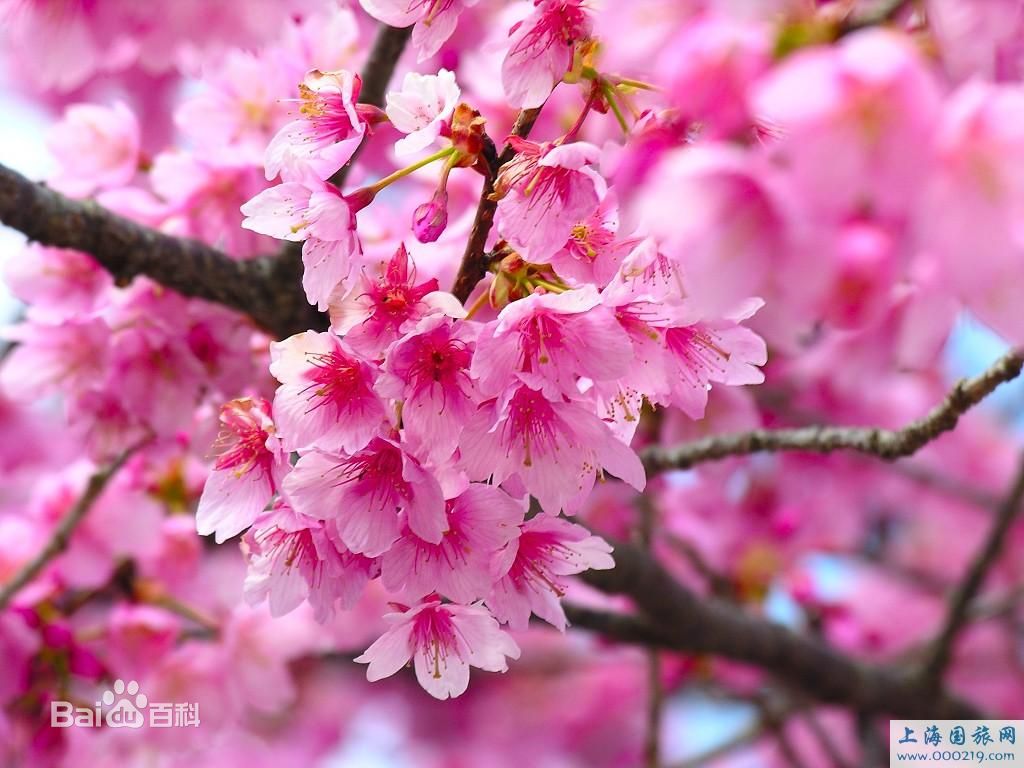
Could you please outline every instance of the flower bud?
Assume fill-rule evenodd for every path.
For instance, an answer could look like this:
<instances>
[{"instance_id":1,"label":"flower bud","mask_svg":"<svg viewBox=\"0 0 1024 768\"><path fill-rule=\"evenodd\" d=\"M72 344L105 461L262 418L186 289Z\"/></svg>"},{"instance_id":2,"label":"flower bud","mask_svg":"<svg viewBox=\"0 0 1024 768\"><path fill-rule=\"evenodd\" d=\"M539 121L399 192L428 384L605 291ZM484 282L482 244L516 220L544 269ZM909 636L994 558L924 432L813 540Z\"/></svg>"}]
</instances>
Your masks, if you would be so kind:
<instances>
[{"instance_id":1,"label":"flower bud","mask_svg":"<svg viewBox=\"0 0 1024 768\"><path fill-rule=\"evenodd\" d=\"M424 244L436 241L440 236L446 227L448 218L447 209L448 196L445 190L436 190L430 201L417 207L413 215L413 231L417 239Z\"/></svg>"}]
</instances>

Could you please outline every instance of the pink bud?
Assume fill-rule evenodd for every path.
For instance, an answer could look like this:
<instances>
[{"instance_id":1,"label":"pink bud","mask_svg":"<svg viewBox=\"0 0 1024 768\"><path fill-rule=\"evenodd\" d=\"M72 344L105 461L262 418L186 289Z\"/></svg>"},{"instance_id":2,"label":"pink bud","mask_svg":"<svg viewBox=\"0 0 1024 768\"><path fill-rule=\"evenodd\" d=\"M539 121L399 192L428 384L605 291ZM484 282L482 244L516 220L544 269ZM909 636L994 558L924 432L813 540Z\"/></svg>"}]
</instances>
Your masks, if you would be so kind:
<instances>
[{"instance_id":1,"label":"pink bud","mask_svg":"<svg viewBox=\"0 0 1024 768\"><path fill-rule=\"evenodd\" d=\"M417 207L413 215L413 230L416 237L421 243L428 243L436 241L440 237L447 224L447 206L448 196L445 190L437 190L429 202Z\"/></svg>"}]
</instances>

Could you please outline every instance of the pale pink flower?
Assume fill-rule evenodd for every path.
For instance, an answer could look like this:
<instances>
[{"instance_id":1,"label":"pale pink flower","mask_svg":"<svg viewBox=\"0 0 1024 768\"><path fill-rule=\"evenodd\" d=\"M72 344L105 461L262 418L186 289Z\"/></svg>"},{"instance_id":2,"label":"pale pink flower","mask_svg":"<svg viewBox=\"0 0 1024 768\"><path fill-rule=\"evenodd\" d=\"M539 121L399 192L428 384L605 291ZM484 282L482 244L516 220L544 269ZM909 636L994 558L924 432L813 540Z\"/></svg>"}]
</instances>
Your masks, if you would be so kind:
<instances>
[{"instance_id":1,"label":"pale pink flower","mask_svg":"<svg viewBox=\"0 0 1024 768\"><path fill-rule=\"evenodd\" d=\"M79 251L46 247L30 243L18 256L7 260L3 272L3 278L10 290L21 300L31 305L31 316L37 319L58 320L93 311L102 303L113 283L110 273L103 269L92 256Z\"/></svg>"},{"instance_id":2,"label":"pale pink flower","mask_svg":"<svg viewBox=\"0 0 1024 768\"><path fill-rule=\"evenodd\" d=\"M232 149L219 148L199 153L177 150L160 153L154 160L149 176L153 189L165 203L159 226L165 231L215 244L236 258L248 258L266 253L276 245L262 234L243 229L243 218L240 206L267 188L267 184L259 169L244 152ZM124 198L116 202L129 203L129 216L135 213L131 206L146 206L144 201ZM105 198L99 202L109 204L109 199Z\"/></svg>"},{"instance_id":3,"label":"pale pink flower","mask_svg":"<svg viewBox=\"0 0 1024 768\"><path fill-rule=\"evenodd\" d=\"M314 69L308 72L299 86L301 118L288 123L280 129L267 146L265 158L266 179L270 180L280 174L283 181L301 180L306 174L307 167L320 179L327 179L349 161L361 142L366 130L366 123L357 104L361 83L360 76L347 71L323 72Z\"/></svg>"},{"instance_id":4,"label":"pale pink flower","mask_svg":"<svg viewBox=\"0 0 1024 768\"><path fill-rule=\"evenodd\" d=\"M173 115L176 126L201 146L214 148L232 145L243 146L258 157L262 157L269 140L275 130L287 119L287 104L280 97L294 86L293 71L282 66L278 57L260 56L248 51L232 49L204 79L205 89L180 105Z\"/></svg>"},{"instance_id":5,"label":"pale pink flower","mask_svg":"<svg viewBox=\"0 0 1024 768\"><path fill-rule=\"evenodd\" d=\"M458 317L466 314L460 303L449 293L438 291L438 282L435 278L416 285L416 270L403 243L397 250L378 276L372 277L364 270L357 285L343 295L337 291L331 298L329 309L333 330L343 337L352 348L371 358L381 357L388 346L405 333L411 331L419 320L429 314L438 312Z\"/></svg>"},{"instance_id":6,"label":"pale pink flower","mask_svg":"<svg viewBox=\"0 0 1024 768\"><path fill-rule=\"evenodd\" d=\"M4 337L16 343L0 368L0 385L14 399L34 400L44 395L60 392L69 393L86 390L104 377L110 357L110 330L101 319L79 316L56 325L29 322L5 329Z\"/></svg>"},{"instance_id":7,"label":"pale pink flower","mask_svg":"<svg viewBox=\"0 0 1024 768\"><path fill-rule=\"evenodd\" d=\"M509 105L522 108L533 108L541 106L553 89L571 68L576 43L588 38L591 33L591 19L581 0L534 0L535 9L530 16L513 27L510 34L510 46L502 65L502 81Z\"/></svg>"},{"instance_id":8,"label":"pale pink flower","mask_svg":"<svg viewBox=\"0 0 1024 768\"><path fill-rule=\"evenodd\" d=\"M1015 344L1024 339L1024 327L1016 289L1024 275L1024 240L1020 225L1024 211L1024 121L1024 89L1019 85L996 85L974 82L961 87L947 102L937 133L935 162L916 221L919 237L936 257L949 291L961 298L978 317Z\"/></svg>"},{"instance_id":9,"label":"pale pink flower","mask_svg":"<svg viewBox=\"0 0 1024 768\"><path fill-rule=\"evenodd\" d=\"M490 568L492 556L519 534L519 525L524 518L525 506L494 486L473 483L456 498L446 502L449 528L439 544L424 541L407 529L383 556L381 562L383 586L391 592L402 592L410 598L418 599L435 592L463 604L487 596L492 584Z\"/></svg>"},{"instance_id":10,"label":"pale pink flower","mask_svg":"<svg viewBox=\"0 0 1024 768\"><path fill-rule=\"evenodd\" d=\"M497 555L492 563L493 575L498 578L486 603L498 620L514 630L526 630L531 612L564 632L567 622L560 600L568 587L564 577L592 569L601 570L613 568L612 547L600 537L593 535L585 528L562 519L542 514L527 521L522 525L519 537L512 539L502 552Z\"/></svg>"},{"instance_id":11,"label":"pale pink flower","mask_svg":"<svg viewBox=\"0 0 1024 768\"><path fill-rule=\"evenodd\" d=\"M270 372L281 384L274 398L274 411L285 450L292 451L318 447L324 450L353 453L364 448L385 424L386 414L384 405L373 389L377 371L375 367L353 351L347 344L332 333L309 331L272 344Z\"/></svg>"},{"instance_id":12,"label":"pale pink flower","mask_svg":"<svg viewBox=\"0 0 1024 768\"><path fill-rule=\"evenodd\" d=\"M241 398L225 403L220 412L221 432L214 447L218 455L203 490L196 513L196 530L201 535L215 534L215 540L220 543L249 527L266 506L278 488L281 479L289 466L287 454L282 447L272 419L270 403L262 398Z\"/></svg>"},{"instance_id":13,"label":"pale pink flower","mask_svg":"<svg viewBox=\"0 0 1024 768\"><path fill-rule=\"evenodd\" d=\"M353 259L361 255L362 247L356 231L356 213L370 201L343 195L332 185L306 175L302 182L287 182L263 191L240 208L246 217L241 226L259 233L290 241L305 241L302 250L304 270L302 282L308 301L322 311L326 310L332 291L350 277Z\"/></svg>"},{"instance_id":14,"label":"pale pink flower","mask_svg":"<svg viewBox=\"0 0 1024 768\"><path fill-rule=\"evenodd\" d=\"M507 672L506 658L518 659L520 651L514 640L502 630L488 611L480 605L443 604L434 599L402 613L388 614L385 618L394 625L354 661L368 664L367 679L373 682L393 675L412 659L418 682L431 695L439 699L460 696L468 686L470 666L493 672Z\"/></svg>"},{"instance_id":15,"label":"pale pink flower","mask_svg":"<svg viewBox=\"0 0 1024 768\"><path fill-rule=\"evenodd\" d=\"M52 128L47 137L47 144L61 168L49 182L56 188L72 196L87 196L99 189L123 186L130 182L138 171L140 148L140 129L134 114L123 102L116 102L111 108L92 104L75 104L67 107L63 119Z\"/></svg>"},{"instance_id":16,"label":"pale pink flower","mask_svg":"<svg viewBox=\"0 0 1024 768\"><path fill-rule=\"evenodd\" d=\"M402 28L415 24L411 40L421 62L435 54L454 32L460 15L465 8L475 5L478 0L360 0L360 5L373 17L391 26Z\"/></svg>"},{"instance_id":17,"label":"pale pink flower","mask_svg":"<svg viewBox=\"0 0 1024 768\"><path fill-rule=\"evenodd\" d=\"M592 144L577 142L561 145L539 144L512 136L508 141L518 154L504 166L495 184L495 194L500 196L496 214L496 223L501 235L515 247L522 250L530 261L544 263L560 250L572 236L573 228L594 213L607 190L605 179L590 166L599 159L600 150Z\"/></svg>"},{"instance_id":18,"label":"pale pink flower","mask_svg":"<svg viewBox=\"0 0 1024 768\"><path fill-rule=\"evenodd\" d=\"M395 143L395 153L400 156L410 155L427 148L441 135L450 119L461 94L453 72L443 68L435 75L424 75L414 72L406 73L401 90L389 92L386 97L386 114L395 128L407 135Z\"/></svg>"},{"instance_id":19,"label":"pale pink flower","mask_svg":"<svg viewBox=\"0 0 1024 768\"><path fill-rule=\"evenodd\" d=\"M305 600L312 606L316 620L323 623L333 616L337 606L344 610L352 608L362 595L366 585L380 573L377 561L341 547L330 537L320 521L299 514L282 501L259 518L244 539L249 566L244 587L246 601L252 606L267 600L271 616L280 617L294 610Z\"/></svg>"},{"instance_id":20,"label":"pale pink flower","mask_svg":"<svg viewBox=\"0 0 1024 768\"><path fill-rule=\"evenodd\" d=\"M904 216L929 167L931 142L940 102L939 88L918 47L907 36L875 27L847 37L835 45L809 48L790 56L760 81L752 97L754 114L779 136L767 149L819 213L836 215L866 210L884 216Z\"/></svg>"},{"instance_id":21,"label":"pale pink flower","mask_svg":"<svg viewBox=\"0 0 1024 768\"><path fill-rule=\"evenodd\" d=\"M330 521L344 545L353 552L375 557L387 551L399 537L403 519L416 535L429 542L439 543L448 527L442 490L436 478L393 441L377 437L362 451L351 456L342 456L315 451L301 457L285 481L285 493L297 511L314 518Z\"/></svg>"},{"instance_id":22,"label":"pale pink flower","mask_svg":"<svg viewBox=\"0 0 1024 768\"><path fill-rule=\"evenodd\" d=\"M422 321L418 328L391 347L384 365L386 373L378 383L378 391L391 398L402 402L402 421L405 440L417 451L421 451L433 461L442 462L449 458L457 446L460 432L481 398L469 373L476 328L468 323L456 323L444 316L436 315Z\"/></svg>"},{"instance_id":23,"label":"pale pink flower","mask_svg":"<svg viewBox=\"0 0 1024 768\"><path fill-rule=\"evenodd\" d=\"M664 74L668 101L677 111L677 116L685 124L696 124L702 136L710 138L730 138L752 129L754 121L750 113L748 93L755 82L771 64L771 29L712 16L682 25L681 31L670 40L658 59L654 71Z\"/></svg>"},{"instance_id":24,"label":"pale pink flower","mask_svg":"<svg viewBox=\"0 0 1024 768\"><path fill-rule=\"evenodd\" d=\"M770 186L764 164L750 152L719 142L704 142L665 153L631 200L626 216L636 221L643 234L654 237L659 250L685 271L687 294L709 312L720 312L753 295L762 295L769 280L777 276L787 255L787 223L777 191Z\"/></svg>"},{"instance_id":25,"label":"pale pink flower","mask_svg":"<svg viewBox=\"0 0 1024 768\"><path fill-rule=\"evenodd\" d=\"M547 399L539 392L522 385L508 391L497 400L484 403L465 427L460 440L460 456L470 479L481 480L491 477L497 485L517 475L524 488L537 499L545 511L555 515L562 509L572 513L591 490L598 474L606 471L641 491L647 482L640 458L627 446L619 441L591 409L578 402Z\"/></svg>"},{"instance_id":26,"label":"pale pink flower","mask_svg":"<svg viewBox=\"0 0 1024 768\"><path fill-rule=\"evenodd\" d=\"M506 306L495 321L486 326L479 337L471 369L485 394L497 395L518 380L554 399L563 396L573 397L579 395L578 378L585 377L595 380L614 379L626 373L630 365L632 349L628 338L611 313L601 303L601 297L591 284L582 288L558 294L534 294Z\"/></svg>"}]
</instances>

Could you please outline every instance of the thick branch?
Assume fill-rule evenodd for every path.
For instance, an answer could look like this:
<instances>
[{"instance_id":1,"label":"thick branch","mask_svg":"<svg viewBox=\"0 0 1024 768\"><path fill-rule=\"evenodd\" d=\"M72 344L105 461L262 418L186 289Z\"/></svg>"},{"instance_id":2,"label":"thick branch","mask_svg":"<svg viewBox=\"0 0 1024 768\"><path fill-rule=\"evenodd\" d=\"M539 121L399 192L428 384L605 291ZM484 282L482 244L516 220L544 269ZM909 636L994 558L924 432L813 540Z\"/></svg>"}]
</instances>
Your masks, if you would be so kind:
<instances>
[{"instance_id":1,"label":"thick branch","mask_svg":"<svg viewBox=\"0 0 1024 768\"><path fill-rule=\"evenodd\" d=\"M885 712L904 718L967 719L979 716L974 707L922 683L919 677L859 662L831 648L816 638L800 635L776 623L739 612L735 605L713 598L701 598L677 582L660 564L635 546L620 543L615 546L615 568L607 571L589 571L582 576L586 582L607 593L629 595L648 619L599 615L573 608L569 616L579 626L588 626L630 642L645 642L678 651L713 654L758 666L820 701L840 703L865 712Z\"/></svg>"},{"instance_id":2,"label":"thick branch","mask_svg":"<svg viewBox=\"0 0 1024 768\"><path fill-rule=\"evenodd\" d=\"M236 261L215 248L194 240L170 236L115 214L90 201L73 200L0 164L0 222L23 233L31 240L50 246L75 249L90 254L122 284L141 274L186 296L215 302L247 314L260 326L279 337L310 328L325 328L324 317L308 304L301 288L301 263L297 258L267 257L246 261Z\"/></svg>"},{"instance_id":3,"label":"thick branch","mask_svg":"<svg viewBox=\"0 0 1024 768\"><path fill-rule=\"evenodd\" d=\"M60 521L42 550L19 570L9 582L0 589L0 612L5 609L18 592L38 576L49 563L66 549L74 532L105 488L109 481L123 465L133 451L129 450L123 453L108 466L91 476L83 493L65 517Z\"/></svg>"},{"instance_id":4,"label":"thick branch","mask_svg":"<svg viewBox=\"0 0 1024 768\"><path fill-rule=\"evenodd\" d=\"M1019 514L1024 498L1024 458L1010 490L1000 506L987 538L971 564L961 584L952 596L946 620L933 646L923 670L924 680L934 685L938 684L951 658L955 642L960 632L969 621L971 604L984 584L985 577L998 559L1010 529Z\"/></svg>"},{"instance_id":5,"label":"thick branch","mask_svg":"<svg viewBox=\"0 0 1024 768\"><path fill-rule=\"evenodd\" d=\"M491 198L494 188L494 182L502 166L512 159L515 153L510 145L506 145L489 175L485 178L476 215L460 268L456 278L452 292L463 304L467 300L475 287L487 272L490 262L486 250L486 242L492 226L497 205ZM528 109L520 112L513 126L511 135L521 137L528 136L539 114L539 109Z\"/></svg>"},{"instance_id":6,"label":"thick branch","mask_svg":"<svg viewBox=\"0 0 1024 768\"><path fill-rule=\"evenodd\" d=\"M653 446L643 451L643 460L648 472L689 468L699 463L760 452L793 451L828 453L839 450L849 450L892 460L911 455L939 436L954 429L960 417L990 394L1001 384L1019 377L1024 362L1024 355L1015 351L1005 355L979 376L957 382L941 404L923 417L896 431L880 428L818 426L773 430L760 429L738 434L714 436L668 448Z\"/></svg>"}]
</instances>

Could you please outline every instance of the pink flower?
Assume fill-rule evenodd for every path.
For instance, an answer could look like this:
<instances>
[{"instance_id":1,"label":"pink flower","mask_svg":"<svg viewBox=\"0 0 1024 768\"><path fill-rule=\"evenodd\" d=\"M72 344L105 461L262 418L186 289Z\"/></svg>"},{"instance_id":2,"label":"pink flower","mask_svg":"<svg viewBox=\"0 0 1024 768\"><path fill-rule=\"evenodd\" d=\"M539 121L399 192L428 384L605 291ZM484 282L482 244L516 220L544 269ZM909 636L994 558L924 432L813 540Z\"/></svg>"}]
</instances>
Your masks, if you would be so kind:
<instances>
[{"instance_id":1,"label":"pink flower","mask_svg":"<svg viewBox=\"0 0 1024 768\"><path fill-rule=\"evenodd\" d=\"M457 446L460 433L481 398L469 373L475 333L474 327L465 323L453 323L449 318L438 315L425 319L416 330L390 348L384 367L386 372L378 384L378 391L402 403L402 420L405 440L417 451L421 451L433 461L442 462L450 457Z\"/></svg>"},{"instance_id":2,"label":"pink flower","mask_svg":"<svg viewBox=\"0 0 1024 768\"><path fill-rule=\"evenodd\" d=\"M343 195L332 185L306 175L301 182L287 182L263 191L240 208L246 217L242 224L245 228L273 237L290 241L304 241L302 256L304 268L303 285L308 301L322 311L326 310L332 291L350 277L353 258L360 256L363 249L356 232L356 213L370 201Z\"/></svg>"},{"instance_id":3,"label":"pink flower","mask_svg":"<svg viewBox=\"0 0 1024 768\"><path fill-rule=\"evenodd\" d=\"M406 74L400 91L389 92L386 97L387 105L385 111L393 126L406 135L395 144L395 154L402 156L414 154L430 146L438 137L450 119L461 94L452 72L443 68L435 75L422 75L413 71Z\"/></svg>"},{"instance_id":4,"label":"pink flower","mask_svg":"<svg viewBox=\"0 0 1024 768\"><path fill-rule=\"evenodd\" d=\"M470 665L491 672L507 672L506 658L518 659L520 651L513 639L501 629L487 610L478 605L442 604L434 599L402 613L388 614L385 618L394 625L354 661L368 664L367 679L372 682L391 676L412 659L418 682L431 695L439 699L460 696L468 686Z\"/></svg>"},{"instance_id":5,"label":"pink flower","mask_svg":"<svg viewBox=\"0 0 1024 768\"><path fill-rule=\"evenodd\" d=\"M474 6L478 0L360 0L360 5L373 17L391 26L402 28L415 24L411 41L418 53L418 60L421 62L435 54L454 32L460 15L464 8Z\"/></svg>"},{"instance_id":6,"label":"pink flower","mask_svg":"<svg viewBox=\"0 0 1024 768\"><path fill-rule=\"evenodd\" d=\"M83 197L97 190L127 185L134 177L138 169L140 148L140 129L134 114L123 102L116 102L111 108L92 104L73 104L66 109L63 120L51 128L46 143L58 162L60 170L51 181L53 186L69 195Z\"/></svg>"},{"instance_id":7,"label":"pink flower","mask_svg":"<svg viewBox=\"0 0 1024 768\"><path fill-rule=\"evenodd\" d=\"M315 451L301 457L285 481L285 492L298 512L317 519L331 521L344 545L353 552L375 557L387 551L399 537L403 518L414 534L431 543L439 543L448 527L442 491L437 480L412 457L394 442L377 437L362 451L351 456L342 456Z\"/></svg>"},{"instance_id":8,"label":"pink flower","mask_svg":"<svg viewBox=\"0 0 1024 768\"><path fill-rule=\"evenodd\" d=\"M777 192L769 184L765 167L756 155L724 143L706 142L665 153L633 199L625 216L636 221L644 234L654 237L660 250L685 271L688 298L711 312L722 312L753 295L762 295L772 277L782 282L778 274L787 261L787 224Z\"/></svg>"},{"instance_id":9,"label":"pink flower","mask_svg":"<svg viewBox=\"0 0 1024 768\"><path fill-rule=\"evenodd\" d=\"M579 395L578 378L585 377L595 380L614 379L626 373L630 365L632 349L628 338L611 313L601 305L601 297L591 284L582 288L558 294L534 294L506 306L499 315L497 321L488 325L481 333L471 369L486 394L498 394L518 380L554 399L564 396L573 397Z\"/></svg>"},{"instance_id":10,"label":"pink flower","mask_svg":"<svg viewBox=\"0 0 1024 768\"><path fill-rule=\"evenodd\" d=\"M379 567L376 561L338 546L328 535L323 525L317 520L300 515L282 501L260 517L245 538L249 569L244 585L246 601L253 606L267 599L271 616L280 617L296 609L305 599L313 607L316 620L322 623L334 616L336 604L344 610L352 608L362 595L367 583L379 574Z\"/></svg>"},{"instance_id":11,"label":"pink flower","mask_svg":"<svg viewBox=\"0 0 1024 768\"><path fill-rule=\"evenodd\" d=\"M752 299L730 315L719 319L688 321L682 318L680 324L664 329L664 341L668 354L668 400L690 416L695 419L703 417L712 381L732 386L763 383L764 375L758 367L767 363L767 348L764 340L753 331L740 325L740 321L750 318L764 303L759 299Z\"/></svg>"},{"instance_id":12,"label":"pink flower","mask_svg":"<svg viewBox=\"0 0 1024 768\"><path fill-rule=\"evenodd\" d=\"M820 215L868 211L887 216L904 216L929 166L931 140L941 97L932 73L914 43L904 35L876 28L846 37L836 45L810 48L790 56L760 81L752 99L755 114L781 136L767 148Z\"/></svg>"},{"instance_id":13,"label":"pink flower","mask_svg":"<svg viewBox=\"0 0 1024 768\"><path fill-rule=\"evenodd\" d=\"M279 174L284 182L303 179L308 167L319 179L327 179L349 161L362 140L366 129L366 122L357 104L361 83L360 76L347 71L323 73L315 69L308 72L300 85L301 117L284 125L267 145L265 160L266 179L271 180Z\"/></svg>"},{"instance_id":14,"label":"pink flower","mask_svg":"<svg viewBox=\"0 0 1024 768\"><path fill-rule=\"evenodd\" d=\"M29 244L17 257L8 259L3 269L3 278L10 289L19 299L32 305L32 318L56 321L92 311L106 299L113 282L110 273L98 265L94 258L80 251L44 247L36 244Z\"/></svg>"},{"instance_id":15,"label":"pink flower","mask_svg":"<svg viewBox=\"0 0 1024 768\"><path fill-rule=\"evenodd\" d=\"M582 0L535 0L535 9L530 16L513 27L510 34L510 46L502 65L501 77L508 103L513 106L523 108L540 107L554 88L571 68L576 43L588 38L591 33L591 19L583 7Z\"/></svg>"},{"instance_id":16,"label":"pink flower","mask_svg":"<svg viewBox=\"0 0 1024 768\"><path fill-rule=\"evenodd\" d=\"M507 623L512 630L523 630L527 628L531 612L564 632L567 622L560 601L567 587L564 577L592 569L613 569L612 547L600 537L591 535L586 528L549 515L539 515L522 524L520 536L512 540L493 561L493 574L499 576L486 603L500 622Z\"/></svg>"},{"instance_id":17,"label":"pink flower","mask_svg":"<svg viewBox=\"0 0 1024 768\"><path fill-rule=\"evenodd\" d=\"M941 266L943 278L950 292L961 298L978 317L1013 343L1024 341L1024 327L1016 289L1024 275L1024 245L1020 225L1024 211L1024 128L1024 89L1019 85L996 85L974 82L961 87L948 101L937 131L935 164L917 217L916 230Z\"/></svg>"},{"instance_id":18,"label":"pink flower","mask_svg":"<svg viewBox=\"0 0 1024 768\"><path fill-rule=\"evenodd\" d=\"M0 370L0 385L14 399L34 400L42 395L60 392L69 393L85 390L103 378L110 359L110 332L107 324L96 318L80 316L56 325L37 323L25 323L6 329L3 336L16 343Z\"/></svg>"},{"instance_id":19,"label":"pink flower","mask_svg":"<svg viewBox=\"0 0 1024 768\"><path fill-rule=\"evenodd\" d=\"M492 584L490 565L492 556L519 534L519 525L523 519L525 507L502 490L489 485L471 484L460 496L447 502L448 530L439 544L424 541L407 529L383 556L381 561L383 586L391 592L403 591L409 597L417 600L434 591L462 604L487 596Z\"/></svg>"},{"instance_id":20,"label":"pink flower","mask_svg":"<svg viewBox=\"0 0 1024 768\"><path fill-rule=\"evenodd\" d=\"M603 288L614 276L623 257L634 242L617 240L616 236L619 226L619 217L615 195L609 192L601 202L596 210L573 226L569 238L560 250L553 254L550 259L551 266L561 278L570 280L579 285L591 283Z\"/></svg>"},{"instance_id":21,"label":"pink flower","mask_svg":"<svg viewBox=\"0 0 1024 768\"><path fill-rule=\"evenodd\" d=\"M682 26L681 32L670 41L658 60L655 71L665 73L668 102L678 110L678 117L684 125L697 124L702 136L709 138L730 138L752 129L754 120L750 113L748 93L754 83L771 64L771 46L770 29L710 16Z\"/></svg>"},{"instance_id":22,"label":"pink flower","mask_svg":"<svg viewBox=\"0 0 1024 768\"><path fill-rule=\"evenodd\" d=\"M495 194L500 197L496 215L497 226L502 236L518 249L524 249L529 260L538 263L544 263L560 250L571 237L573 229L579 222L587 220L596 210L607 189L606 181L590 166L598 160L600 151L596 146L582 142L560 145L535 143L512 136L509 141L517 153L514 159L503 167L495 185Z\"/></svg>"},{"instance_id":23,"label":"pink flower","mask_svg":"<svg viewBox=\"0 0 1024 768\"><path fill-rule=\"evenodd\" d=\"M598 474L606 470L638 490L644 489L646 480L642 462L628 446L617 440L607 426L587 407L577 402L559 400L550 402L541 393L526 386L520 386L506 392L498 400L484 403L466 426L460 441L460 453L463 464L471 479L482 480L491 477L497 485L516 474L526 490L537 499L545 511L555 515L564 508L569 512L574 511L590 491Z\"/></svg>"},{"instance_id":24,"label":"pink flower","mask_svg":"<svg viewBox=\"0 0 1024 768\"><path fill-rule=\"evenodd\" d=\"M386 348L404 333L411 331L422 317L435 312L441 312L454 316L465 315L464 309L451 294L438 291L438 280L431 279L417 285L415 268L403 243L401 244L377 279L371 279L364 271L357 286L342 297L335 293L329 307L333 330L343 337L352 348L372 358L381 357Z\"/></svg>"},{"instance_id":25,"label":"pink flower","mask_svg":"<svg viewBox=\"0 0 1024 768\"><path fill-rule=\"evenodd\" d=\"M308 331L272 344L270 373L281 382L274 399L275 416L285 449L291 451L318 447L324 450L353 453L364 448L385 424L386 414L384 405L373 389L377 369L353 351L347 344L332 333L319 333Z\"/></svg>"},{"instance_id":26,"label":"pink flower","mask_svg":"<svg viewBox=\"0 0 1024 768\"><path fill-rule=\"evenodd\" d=\"M269 403L262 398L241 398L225 403L220 412L221 431L215 446L219 454L205 485L196 513L196 530L201 535L215 534L215 540L220 543L249 527L266 506L278 488L280 480L289 467L287 455L275 430Z\"/></svg>"},{"instance_id":27,"label":"pink flower","mask_svg":"<svg viewBox=\"0 0 1024 768\"><path fill-rule=\"evenodd\" d=\"M149 175L153 189L167 203L160 216L162 228L177 234L216 244L236 258L248 258L266 253L276 245L259 234L243 229L240 207L248 200L266 189L267 184L258 168L244 152L219 148L199 154L185 151L165 151L155 158ZM135 212L128 206L127 214L132 218ZM129 197L122 202L131 203Z\"/></svg>"}]
</instances>

